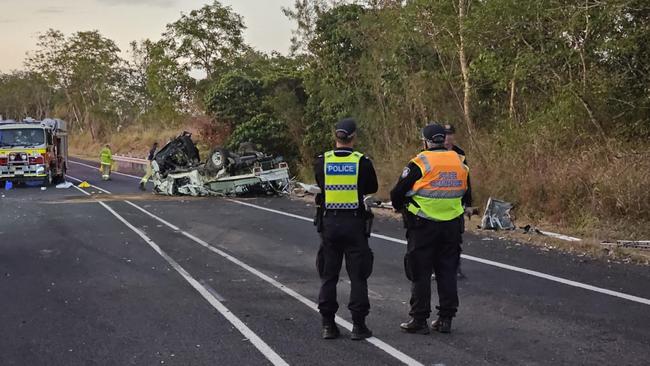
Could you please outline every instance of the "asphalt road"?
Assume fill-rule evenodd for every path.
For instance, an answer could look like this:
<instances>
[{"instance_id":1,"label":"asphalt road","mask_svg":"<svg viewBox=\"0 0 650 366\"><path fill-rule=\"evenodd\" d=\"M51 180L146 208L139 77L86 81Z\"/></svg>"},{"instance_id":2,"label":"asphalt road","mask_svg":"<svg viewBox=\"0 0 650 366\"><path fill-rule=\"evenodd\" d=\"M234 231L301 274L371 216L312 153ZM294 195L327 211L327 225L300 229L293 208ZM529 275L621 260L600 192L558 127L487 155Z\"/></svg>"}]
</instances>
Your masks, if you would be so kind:
<instances>
[{"instance_id":1,"label":"asphalt road","mask_svg":"<svg viewBox=\"0 0 650 366\"><path fill-rule=\"evenodd\" d=\"M467 278L459 283L461 303L453 334L409 335L399 332L399 323L408 319L409 284L403 275L404 234L398 222L379 219L371 245L375 254L375 269L369 281L372 310L367 322L377 337L363 342L350 342L348 330L336 341L320 340L320 317L314 309L319 283L314 264L319 240L309 220L314 209L304 202L281 198L227 200L223 199L160 198L137 190L137 178L115 174L112 181L102 183L96 169L72 163L69 180L88 180L94 188L46 189L20 187L0 194L0 365L400 365L641 365L650 363L650 271L647 267L607 263L469 235L465 237L463 268ZM349 327L346 305L349 285L344 271L339 285L340 325Z\"/></svg>"}]
</instances>

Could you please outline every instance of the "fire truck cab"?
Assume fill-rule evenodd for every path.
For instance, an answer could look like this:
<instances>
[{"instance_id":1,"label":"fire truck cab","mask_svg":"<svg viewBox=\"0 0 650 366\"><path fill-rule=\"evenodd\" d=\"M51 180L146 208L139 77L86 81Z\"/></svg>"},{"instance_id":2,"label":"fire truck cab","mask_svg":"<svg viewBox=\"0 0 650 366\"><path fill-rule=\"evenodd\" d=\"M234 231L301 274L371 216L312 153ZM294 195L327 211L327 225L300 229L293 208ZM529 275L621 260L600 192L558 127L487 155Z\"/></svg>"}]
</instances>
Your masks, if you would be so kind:
<instances>
[{"instance_id":1,"label":"fire truck cab","mask_svg":"<svg viewBox=\"0 0 650 366\"><path fill-rule=\"evenodd\" d=\"M23 121L0 120L0 182L10 181L14 182L41 181L43 185L51 185L63 180L67 169L68 149L68 144L65 121L55 119L45 119L41 121L27 119Z\"/></svg>"}]
</instances>

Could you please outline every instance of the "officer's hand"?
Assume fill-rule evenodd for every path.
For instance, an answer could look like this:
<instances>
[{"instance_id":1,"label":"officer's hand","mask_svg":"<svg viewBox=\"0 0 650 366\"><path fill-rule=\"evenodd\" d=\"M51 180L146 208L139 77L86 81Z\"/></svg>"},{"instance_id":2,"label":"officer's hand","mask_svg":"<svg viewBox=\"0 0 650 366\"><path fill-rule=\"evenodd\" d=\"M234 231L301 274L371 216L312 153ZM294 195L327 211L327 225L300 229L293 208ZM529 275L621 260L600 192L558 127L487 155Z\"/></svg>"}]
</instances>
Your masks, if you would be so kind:
<instances>
[{"instance_id":1,"label":"officer's hand","mask_svg":"<svg viewBox=\"0 0 650 366\"><path fill-rule=\"evenodd\" d=\"M468 217L467 218L471 220L471 218L475 211L475 208L469 207L465 207L464 210L464 215Z\"/></svg>"}]
</instances>

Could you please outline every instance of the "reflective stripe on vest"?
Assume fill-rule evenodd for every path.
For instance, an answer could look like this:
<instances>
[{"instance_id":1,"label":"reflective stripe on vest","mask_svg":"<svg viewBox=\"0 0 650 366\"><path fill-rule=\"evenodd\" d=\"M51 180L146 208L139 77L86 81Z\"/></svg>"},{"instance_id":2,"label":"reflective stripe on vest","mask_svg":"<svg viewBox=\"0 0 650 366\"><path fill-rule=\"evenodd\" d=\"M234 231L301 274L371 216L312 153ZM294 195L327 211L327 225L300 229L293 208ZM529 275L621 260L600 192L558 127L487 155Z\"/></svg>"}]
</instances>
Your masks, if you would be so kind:
<instances>
[{"instance_id":1,"label":"reflective stripe on vest","mask_svg":"<svg viewBox=\"0 0 650 366\"><path fill-rule=\"evenodd\" d=\"M407 194L413 201L407 207L408 211L417 216L436 221L447 221L455 219L463 213L461 200L467 189L468 168L463 163L459 155L453 151L424 151L411 161L420 168L423 177L415 183L412 189Z\"/></svg>"},{"instance_id":2,"label":"reflective stripe on vest","mask_svg":"<svg viewBox=\"0 0 650 366\"><path fill-rule=\"evenodd\" d=\"M358 190L358 180L359 164L363 155L358 152L353 152L346 156L336 156L334 151L330 151L324 154L325 198L325 209L352 210L360 208Z\"/></svg>"},{"instance_id":3,"label":"reflective stripe on vest","mask_svg":"<svg viewBox=\"0 0 650 366\"><path fill-rule=\"evenodd\" d=\"M112 154L111 150L107 149L108 148L103 148L100 153L100 162L103 164L107 165L111 165L112 163Z\"/></svg>"}]
</instances>

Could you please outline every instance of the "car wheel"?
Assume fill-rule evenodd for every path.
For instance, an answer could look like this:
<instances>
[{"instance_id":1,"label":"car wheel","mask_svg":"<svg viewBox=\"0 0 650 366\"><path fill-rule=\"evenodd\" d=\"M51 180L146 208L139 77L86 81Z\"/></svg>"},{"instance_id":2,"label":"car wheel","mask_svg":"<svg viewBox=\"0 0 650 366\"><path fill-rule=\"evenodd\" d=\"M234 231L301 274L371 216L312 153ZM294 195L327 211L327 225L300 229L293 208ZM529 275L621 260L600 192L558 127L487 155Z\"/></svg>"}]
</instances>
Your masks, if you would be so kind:
<instances>
[{"instance_id":1,"label":"car wheel","mask_svg":"<svg viewBox=\"0 0 650 366\"><path fill-rule=\"evenodd\" d=\"M222 169L228 167L229 163L230 154L227 149L219 148L214 148L210 154L207 163L206 161L206 166L207 170L213 173L217 173Z\"/></svg>"}]
</instances>

